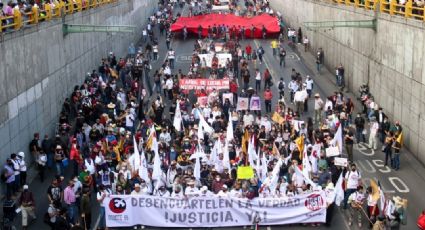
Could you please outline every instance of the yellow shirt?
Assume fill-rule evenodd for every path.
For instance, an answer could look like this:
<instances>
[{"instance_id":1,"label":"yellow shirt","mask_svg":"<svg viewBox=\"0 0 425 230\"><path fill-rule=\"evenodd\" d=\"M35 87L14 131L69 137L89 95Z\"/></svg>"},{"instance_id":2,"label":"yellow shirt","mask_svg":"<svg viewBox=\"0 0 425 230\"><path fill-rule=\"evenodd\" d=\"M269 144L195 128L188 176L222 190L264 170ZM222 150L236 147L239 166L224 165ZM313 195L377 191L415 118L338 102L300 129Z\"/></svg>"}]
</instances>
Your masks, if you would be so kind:
<instances>
[{"instance_id":1,"label":"yellow shirt","mask_svg":"<svg viewBox=\"0 0 425 230\"><path fill-rule=\"evenodd\" d=\"M273 40L271 43L271 47L273 48L277 48L278 44L276 40Z\"/></svg>"}]
</instances>

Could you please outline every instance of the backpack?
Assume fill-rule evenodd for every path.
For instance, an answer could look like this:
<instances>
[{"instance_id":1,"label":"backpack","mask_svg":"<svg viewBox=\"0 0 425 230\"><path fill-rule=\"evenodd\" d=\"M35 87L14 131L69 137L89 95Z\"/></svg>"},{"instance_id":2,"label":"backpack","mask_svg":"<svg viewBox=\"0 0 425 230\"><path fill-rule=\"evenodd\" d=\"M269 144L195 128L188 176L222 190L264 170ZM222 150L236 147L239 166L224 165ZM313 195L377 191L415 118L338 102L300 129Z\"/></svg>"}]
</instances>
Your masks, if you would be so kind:
<instances>
[{"instance_id":1,"label":"backpack","mask_svg":"<svg viewBox=\"0 0 425 230\"><path fill-rule=\"evenodd\" d=\"M284 85L283 82L279 82L278 89L282 91L284 89Z\"/></svg>"}]
</instances>

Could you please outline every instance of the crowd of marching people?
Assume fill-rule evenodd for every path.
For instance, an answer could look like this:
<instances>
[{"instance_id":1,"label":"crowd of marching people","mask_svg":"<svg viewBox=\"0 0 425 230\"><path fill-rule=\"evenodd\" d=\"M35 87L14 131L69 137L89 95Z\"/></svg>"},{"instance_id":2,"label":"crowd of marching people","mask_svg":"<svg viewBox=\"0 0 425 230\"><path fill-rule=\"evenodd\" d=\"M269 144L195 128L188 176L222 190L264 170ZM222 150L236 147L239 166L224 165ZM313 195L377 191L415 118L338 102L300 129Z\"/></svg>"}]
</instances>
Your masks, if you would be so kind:
<instances>
[{"instance_id":1,"label":"crowd of marching people","mask_svg":"<svg viewBox=\"0 0 425 230\"><path fill-rule=\"evenodd\" d=\"M402 145L402 128L399 123L391 124L381 109L371 100L365 114L355 112L354 103L340 91L326 97L314 92L313 76L302 76L294 68L288 82L281 75L275 86L269 69L260 72L263 52L269 52L267 47L252 48L250 43L244 46L238 36L222 35L219 28L211 28L211 42L205 49L200 45L209 39L196 41L189 71L176 70L174 63L176 56L171 44L172 36L168 29L174 19L172 5L162 0L159 9L152 17L142 36L145 47L136 48L132 45L129 49L129 57L117 59L112 52L103 60L97 70L90 72L82 85L76 86L70 97L65 102L59 120L60 125L54 139L45 134L40 140L40 134L34 134L34 139L30 144L30 152L36 157L39 170L39 177L43 181L45 169L55 170L57 176L47 190L49 205L44 221L54 229L68 229L79 225L91 230L90 197L95 196L100 206L102 218L98 227L105 228L105 209L102 202L109 194L130 195L148 195L179 198L198 196L213 196L252 199L256 197L289 197L321 189L336 192L343 207L349 211L349 225L356 223L361 227L365 217L374 229L397 228L405 219L406 201L398 197L391 198L381 192L377 184L367 185L363 183L361 173L356 167L353 146L369 137L368 146L376 150L380 140L386 157L385 162L397 170L400 166L399 156ZM22 210L24 227L28 226L28 216L33 216L31 209L35 204L26 184L26 168L23 153L12 154L6 165L4 174L8 198L12 198L21 187L25 191L19 199ZM230 80L230 88L226 91L213 89L192 91L179 89L179 79L205 78ZM214 52L218 44L218 38L224 38L224 49L233 56L223 65L218 64L218 58L213 56L211 68L198 54ZM238 97L249 98L262 95L265 111L237 110ZM283 44L286 39L282 34L278 39L272 41L273 54L284 60L286 53ZM158 60L160 39L166 42L167 58L159 69L152 69L153 61ZM326 150L333 149L339 155L344 149L348 157L347 165L336 165L334 156L329 156ZM252 166L255 175L249 179L238 179L237 166ZM334 199L328 202L328 215L326 225L330 225L334 206ZM65 170L70 167L73 175L69 181L64 179ZM197 101L197 97L208 97L208 102L201 104ZM233 101L222 97L224 93L232 93ZM279 95L272 94L272 86L278 89ZM311 108L307 107L310 101L315 105ZM255 89L249 86L255 82ZM308 116L310 110L315 116Z\"/></svg>"}]
</instances>

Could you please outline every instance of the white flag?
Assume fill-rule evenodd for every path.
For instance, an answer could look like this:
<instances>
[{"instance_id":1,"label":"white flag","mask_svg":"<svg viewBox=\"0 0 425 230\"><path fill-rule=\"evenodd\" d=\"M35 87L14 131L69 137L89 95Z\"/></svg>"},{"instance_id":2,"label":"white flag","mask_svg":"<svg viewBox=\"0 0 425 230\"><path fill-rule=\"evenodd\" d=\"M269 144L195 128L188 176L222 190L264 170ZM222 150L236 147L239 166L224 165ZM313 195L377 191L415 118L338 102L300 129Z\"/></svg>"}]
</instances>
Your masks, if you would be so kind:
<instances>
[{"instance_id":1,"label":"white flag","mask_svg":"<svg viewBox=\"0 0 425 230\"><path fill-rule=\"evenodd\" d=\"M264 152L261 159L261 179L264 181L267 177L268 167L267 169L268 163L267 159ZM257 159L257 161L260 161L260 159Z\"/></svg>"},{"instance_id":2,"label":"white flag","mask_svg":"<svg viewBox=\"0 0 425 230\"><path fill-rule=\"evenodd\" d=\"M140 155L138 150L138 146L134 136L133 137L133 142L134 150L133 154L129 157L129 163L131 167L131 169L135 171L138 170L138 169L140 165Z\"/></svg>"},{"instance_id":3,"label":"white flag","mask_svg":"<svg viewBox=\"0 0 425 230\"><path fill-rule=\"evenodd\" d=\"M214 130L205 120L202 114L199 114L200 124L201 122L202 126L207 133L211 134L215 131Z\"/></svg>"},{"instance_id":4,"label":"white flag","mask_svg":"<svg viewBox=\"0 0 425 230\"><path fill-rule=\"evenodd\" d=\"M283 163L283 162L280 158L274 167L272 173L271 183L270 183L269 187L271 191L275 191L278 183L280 169Z\"/></svg>"},{"instance_id":5,"label":"white flag","mask_svg":"<svg viewBox=\"0 0 425 230\"><path fill-rule=\"evenodd\" d=\"M199 144L198 147L194 155L193 153L191 157L189 158L191 159L195 158L194 176L198 181L200 178L201 173L201 169L200 158L204 157L205 155L203 151L201 146Z\"/></svg>"},{"instance_id":6,"label":"white flag","mask_svg":"<svg viewBox=\"0 0 425 230\"><path fill-rule=\"evenodd\" d=\"M198 142L199 144L201 139L204 140L204 135L202 123L203 122L199 121L197 135L198 138Z\"/></svg>"},{"instance_id":7,"label":"white flag","mask_svg":"<svg viewBox=\"0 0 425 230\"><path fill-rule=\"evenodd\" d=\"M338 206L340 206L342 201L344 200L344 194L343 183L344 181L343 174L341 171L341 173L337 182L336 181L335 190L335 204Z\"/></svg>"},{"instance_id":8,"label":"white flag","mask_svg":"<svg viewBox=\"0 0 425 230\"><path fill-rule=\"evenodd\" d=\"M299 168L300 167L294 167L297 178L299 178L297 177L303 178L303 179L306 184L310 184L314 189L317 186L316 183L313 182L308 176L309 175L305 175Z\"/></svg>"},{"instance_id":9,"label":"white flag","mask_svg":"<svg viewBox=\"0 0 425 230\"><path fill-rule=\"evenodd\" d=\"M254 160L258 160L258 156L257 156L254 144L254 140L252 137L248 145L248 160L250 164L250 166L254 167L255 166L254 161Z\"/></svg>"},{"instance_id":10,"label":"white flag","mask_svg":"<svg viewBox=\"0 0 425 230\"><path fill-rule=\"evenodd\" d=\"M219 140L216 140L214 144L213 148L211 152L211 157L210 155L211 163L213 164L217 163L216 162L219 158L219 152L218 154L220 146L218 145L220 145Z\"/></svg>"},{"instance_id":11,"label":"white flag","mask_svg":"<svg viewBox=\"0 0 425 230\"><path fill-rule=\"evenodd\" d=\"M342 153L343 144L342 129L342 125L340 124L336 133L335 134L335 135L332 141L331 142L332 145L334 146L338 146L339 152Z\"/></svg>"},{"instance_id":12,"label":"white flag","mask_svg":"<svg viewBox=\"0 0 425 230\"><path fill-rule=\"evenodd\" d=\"M179 100L177 100L176 104L177 104L175 112L174 120L173 121L173 125L175 129L179 132L181 131L182 127L182 116L180 106Z\"/></svg>"},{"instance_id":13,"label":"white flag","mask_svg":"<svg viewBox=\"0 0 425 230\"><path fill-rule=\"evenodd\" d=\"M158 142L156 138L156 136L154 136L153 139L152 150L153 150L155 154L154 159L154 164L153 168L152 179L157 179L158 181L161 177L162 172L161 171L161 160L159 155Z\"/></svg>"},{"instance_id":14,"label":"white flag","mask_svg":"<svg viewBox=\"0 0 425 230\"><path fill-rule=\"evenodd\" d=\"M379 185L380 201L380 203L379 207L381 212L384 213L385 213L386 205L386 200L385 195L383 191Z\"/></svg>"},{"instance_id":15,"label":"white flag","mask_svg":"<svg viewBox=\"0 0 425 230\"><path fill-rule=\"evenodd\" d=\"M230 166L229 152L228 149L229 149L228 145L228 141L226 139L224 148L223 153L223 166L226 168L230 170L231 169Z\"/></svg>"},{"instance_id":16,"label":"white flag","mask_svg":"<svg viewBox=\"0 0 425 230\"><path fill-rule=\"evenodd\" d=\"M228 123L227 130L226 138L229 142L233 140L234 138L233 125L231 119L231 114L229 111L229 119Z\"/></svg>"},{"instance_id":17,"label":"white flag","mask_svg":"<svg viewBox=\"0 0 425 230\"><path fill-rule=\"evenodd\" d=\"M309 162L309 157L307 155L307 149L305 146L304 149L302 162L303 168L303 172L306 177L310 178L310 174L312 170L312 167L310 161Z\"/></svg>"}]
</instances>

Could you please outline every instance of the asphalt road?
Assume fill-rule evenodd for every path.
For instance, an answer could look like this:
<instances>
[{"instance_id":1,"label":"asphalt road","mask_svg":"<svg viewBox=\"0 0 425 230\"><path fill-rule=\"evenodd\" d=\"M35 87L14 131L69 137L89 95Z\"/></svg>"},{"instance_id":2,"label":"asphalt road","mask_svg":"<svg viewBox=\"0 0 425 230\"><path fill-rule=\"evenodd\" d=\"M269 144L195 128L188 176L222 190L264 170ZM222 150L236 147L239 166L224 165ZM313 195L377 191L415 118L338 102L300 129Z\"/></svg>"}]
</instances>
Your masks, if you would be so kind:
<instances>
[{"instance_id":1,"label":"asphalt road","mask_svg":"<svg viewBox=\"0 0 425 230\"><path fill-rule=\"evenodd\" d=\"M409 153L403 148L401 159L401 170L395 171L383 165L384 154L379 151L375 152L367 149L364 145L356 145L354 149L354 157L366 184L370 178L379 180L385 192L390 195L398 195L409 200L407 216L407 225L402 227L402 229L416 229L416 219L421 210L425 208L425 199L421 199L422 195L425 190L425 168ZM282 69L279 65L277 57L273 57L270 45L270 40L247 40L242 42L244 45L250 42L253 48L262 45L266 52L263 64L257 65L262 72L266 68L270 69L275 83L272 88L273 94L278 96L277 87L277 82L280 77L284 77L287 84L289 80L292 67L304 76L308 75L312 76L315 82L314 93L319 92L322 96L328 96L338 89L334 85L333 70L329 71L323 68L320 75L316 73L314 59L313 55L309 53L299 52L288 47L286 47L288 53L286 67ZM47 199L46 191L53 177L53 171L48 174L46 181L42 183L37 178L29 185L35 196L37 206L36 213L39 219L29 226L29 229L37 230L49 228L42 222L42 218L47 209ZM191 54L193 49L194 39L189 39L185 41L174 39L172 46L175 51L177 56L186 56ZM357 225L349 227L347 223L348 215L343 210L335 209L334 216L331 229L358 229ZM153 63L153 68L159 68L165 58L165 45L164 38L160 37L160 54L159 61ZM293 225L295 226L271 226L270 229L305 229L309 228L322 229L326 227L316 227ZM182 69L184 73L188 71L188 63L183 60L184 58L179 59L174 70ZM98 205L93 199L92 213L93 211L93 226L98 219ZM20 217L19 213L15 220L15 227L20 230ZM311 109L304 117L313 116ZM313 98L309 102L309 108L313 108ZM255 83L253 79L249 84L255 89ZM242 227L235 228L221 228L224 229L242 229ZM350 97L354 99L354 95L347 93ZM364 217L364 226L368 223ZM290 101L286 92L287 97L285 101ZM361 108L357 102L356 108ZM273 103L275 104L277 100L276 96ZM70 172L65 174L69 178ZM147 228L145 229L160 229L160 228ZM265 226L260 229L267 229Z\"/></svg>"}]
</instances>

